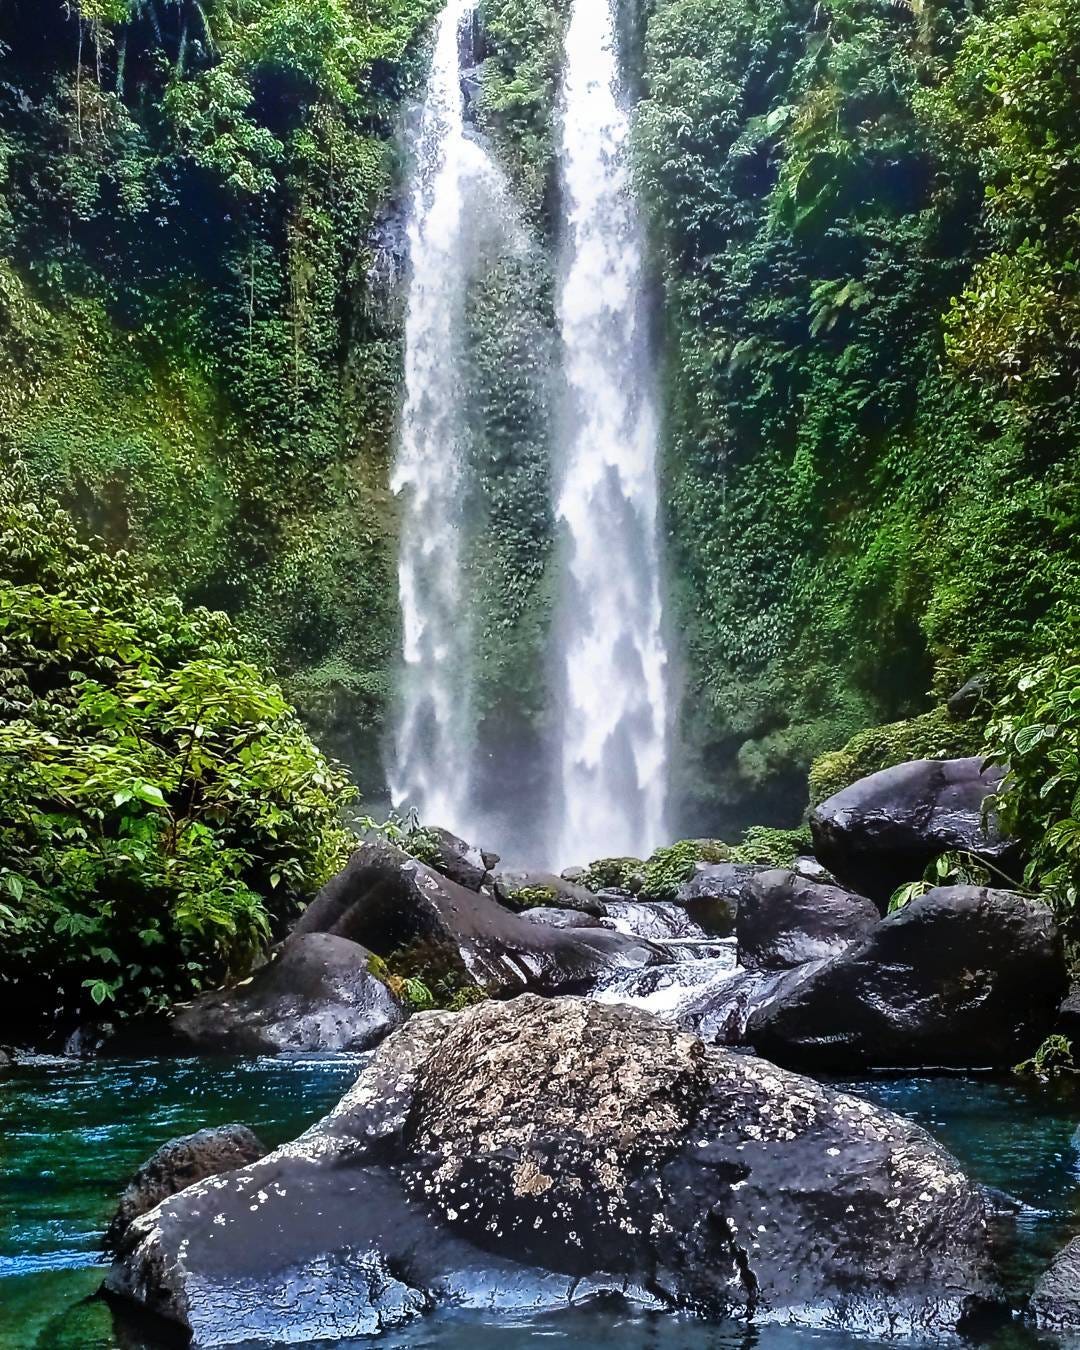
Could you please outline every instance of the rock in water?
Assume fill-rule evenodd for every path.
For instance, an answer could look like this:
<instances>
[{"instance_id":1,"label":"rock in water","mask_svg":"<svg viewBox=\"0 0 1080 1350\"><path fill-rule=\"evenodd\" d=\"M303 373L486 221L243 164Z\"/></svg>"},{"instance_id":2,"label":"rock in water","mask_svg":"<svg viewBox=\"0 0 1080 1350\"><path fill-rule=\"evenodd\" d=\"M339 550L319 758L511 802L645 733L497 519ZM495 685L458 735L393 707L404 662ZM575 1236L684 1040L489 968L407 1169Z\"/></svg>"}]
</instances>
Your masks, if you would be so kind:
<instances>
[{"instance_id":1,"label":"rock in water","mask_svg":"<svg viewBox=\"0 0 1080 1350\"><path fill-rule=\"evenodd\" d=\"M865 935L879 920L878 908L870 900L837 887L813 882L784 869L773 869L757 874L747 887L738 908L736 930L740 965L748 970L789 968L839 954L853 941Z\"/></svg>"},{"instance_id":2,"label":"rock in water","mask_svg":"<svg viewBox=\"0 0 1080 1350\"><path fill-rule=\"evenodd\" d=\"M162 1146L139 1168L121 1196L118 1207L105 1235L104 1246L107 1251L115 1251L132 1222L171 1196L198 1181L240 1168L265 1156L267 1151L254 1133L244 1125L232 1124L203 1130L170 1141Z\"/></svg>"},{"instance_id":3,"label":"rock in water","mask_svg":"<svg viewBox=\"0 0 1080 1350\"><path fill-rule=\"evenodd\" d=\"M174 1037L198 1051L262 1054L315 1051L362 1051L376 1044L405 1020L402 1007L386 984L371 971L372 953L352 940L325 933L310 933L289 938L276 957L242 984L201 996L172 1015L169 1024Z\"/></svg>"},{"instance_id":4,"label":"rock in water","mask_svg":"<svg viewBox=\"0 0 1080 1350\"><path fill-rule=\"evenodd\" d=\"M1039 1327L1047 1330L1074 1334L1080 1330L1080 1236L1067 1244L1055 1257L1049 1269L1038 1282L1031 1298L1031 1310Z\"/></svg>"},{"instance_id":5,"label":"rock in water","mask_svg":"<svg viewBox=\"0 0 1080 1350\"><path fill-rule=\"evenodd\" d=\"M750 1015L746 1036L762 1055L795 1067L841 1069L908 1066L1007 1067L1029 1055L1051 1029L1067 983L1062 944L1050 907L1008 891L959 886L936 888L880 922L859 943L809 971L806 978L777 992Z\"/></svg>"},{"instance_id":6,"label":"rock in water","mask_svg":"<svg viewBox=\"0 0 1080 1350\"><path fill-rule=\"evenodd\" d=\"M670 954L657 945L602 928L562 929L527 921L486 894L462 887L387 844L367 844L358 849L341 874L328 883L298 920L294 932L327 932L359 942L384 957L412 948L421 955L423 967L438 972L441 967L495 997L533 989L544 992L583 992L616 970L669 962ZM571 907L560 896L559 907Z\"/></svg>"},{"instance_id":7,"label":"rock in water","mask_svg":"<svg viewBox=\"0 0 1080 1350\"><path fill-rule=\"evenodd\" d=\"M950 760L921 760L900 764L867 776L826 800L811 813L810 822L817 858L846 885L884 905L899 885L920 879L929 863L946 850L964 850L1003 869L1008 877L1018 875L1018 852L1015 844L1001 835L994 820L983 822L983 803L1000 785L1004 770L993 766L984 769L981 757Z\"/></svg>"},{"instance_id":8,"label":"rock in water","mask_svg":"<svg viewBox=\"0 0 1080 1350\"><path fill-rule=\"evenodd\" d=\"M920 1128L880 1108L760 1061L712 1047L637 1010L574 999L552 1001L526 996L453 1014L421 1014L383 1044L338 1108L298 1140L239 1172L197 1183L133 1223L106 1287L188 1328L197 1347L266 1337L295 1344L354 1336L401 1325L442 1303L495 1310L557 1308L608 1290L655 1307L887 1331L952 1329L973 1303L993 1296L983 1199L952 1158Z\"/></svg>"}]
</instances>

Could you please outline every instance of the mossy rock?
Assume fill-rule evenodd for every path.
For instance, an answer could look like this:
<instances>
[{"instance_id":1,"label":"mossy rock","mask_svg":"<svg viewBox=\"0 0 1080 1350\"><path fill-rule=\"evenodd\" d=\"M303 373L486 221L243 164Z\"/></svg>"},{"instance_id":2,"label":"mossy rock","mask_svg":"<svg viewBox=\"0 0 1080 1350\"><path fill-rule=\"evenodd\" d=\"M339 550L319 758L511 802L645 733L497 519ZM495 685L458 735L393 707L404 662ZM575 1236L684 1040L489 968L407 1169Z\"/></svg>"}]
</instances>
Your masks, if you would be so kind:
<instances>
[{"instance_id":1,"label":"mossy rock","mask_svg":"<svg viewBox=\"0 0 1080 1350\"><path fill-rule=\"evenodd\" d=\"M858 733L841 749L820 755L813 762L809 776L810 806L815 806L867 775L900 763L921 759L953 759L977 754L983 746L984 728L980 719L957 720L943 705L917 717L867 729Z\"/></svg>"},{"instance_id":2,"label":"mossy rock","mask_svg":"<svg viewBox=\"0 0 1080 1350\"><path fill-rule=\"evenodd\" d=\"M767 827L752 827L746 831L741 843L732 847L729 851L731 861L746 864L756 864L782 868L791 868L798 856L812 852L812 841L809 829L805 826L798 829L783 829Z\"/></svg>"},{"instance_id":3,"label":"mossy rock","mask_svg":"<svg viewBox=\"0 0 1080 1350\"><path fill-rule=\"evenodd\" d=\"M692 877L698 863L718 863L732 861L732 849L722 841L710 839L689 839L656 849L644 865L640 896L648 900L674 900L680 886Z\"/></svg>"},{"instance_id":4,"label":"mossy rock","mask_svg":"<svg viewBox=\"0 0 1080 1350\"><path fill-rule=\"evenodd\" d=\"M641 888L644 877L645 864L641 859L627 856L603 858L593 861L584 871L580 883L591 891L611 890L624 890L636 894Z\"/></svg>"}]
</instances>

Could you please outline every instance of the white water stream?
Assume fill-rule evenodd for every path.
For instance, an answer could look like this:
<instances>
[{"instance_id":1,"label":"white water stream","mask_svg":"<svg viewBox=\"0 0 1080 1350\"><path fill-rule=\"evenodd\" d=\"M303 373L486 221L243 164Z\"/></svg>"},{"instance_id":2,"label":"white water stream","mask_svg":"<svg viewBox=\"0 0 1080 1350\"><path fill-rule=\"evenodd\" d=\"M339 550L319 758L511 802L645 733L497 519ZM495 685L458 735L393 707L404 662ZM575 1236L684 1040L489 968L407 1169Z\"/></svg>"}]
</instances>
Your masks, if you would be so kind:
<instances>
[{"instance_id":1,"label":"white water stream","mask_svg":"<svg viewBox=\"0 0 1080 1350\"><path fill-rule=\"evenodd\" d=\"M668 663L662 624L656 466L658 431L653 358L647 334L643 237L629 171L629 115L622 98L614 16L609 0L575 0L566 36L560 136L564 256L558 308L566 388L557 515L563 530L567 558L555 631L561 665L561 788L553 831L552 859L564 865L618 853L645 856L666 838Z\"/></svg>"},{"instance_id":2,"label":"white water stream","mask_svg":"<svg viewBox=\"0 0 1080 1350\"><path fill-rule=\"evenodd\" d=\"M405 336L405 396L391 487L403 499L398 571L404 657L399 712L389 776L393 804L415 808L423 822L469 834L474 731L472 723L472 635L463 568L465 550L468 431L464 366L464 308L468 284L476 264L481 221L505 212L505 186L497 167L466 127L461 82L460 32L473 0L449 0L438 20L435 44L419 127L412 144L414 164L408 236L409 278Z\"/></svg>"}]
</instances>

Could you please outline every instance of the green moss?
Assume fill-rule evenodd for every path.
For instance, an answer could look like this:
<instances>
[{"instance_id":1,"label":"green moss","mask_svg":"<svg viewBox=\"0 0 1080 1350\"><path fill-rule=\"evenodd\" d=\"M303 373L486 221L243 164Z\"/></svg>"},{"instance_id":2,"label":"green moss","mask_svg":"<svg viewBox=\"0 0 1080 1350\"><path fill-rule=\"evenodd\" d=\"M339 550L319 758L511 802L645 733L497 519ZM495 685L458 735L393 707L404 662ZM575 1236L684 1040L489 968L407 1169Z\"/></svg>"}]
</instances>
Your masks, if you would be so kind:
<instances>
[{"instance_id":1,"label":"green moss","mask_svg":"<svg viewBox=\"0 0 1080 1350\"><path fill-rule=\"evenodd\" d=\"M764 827L751 827L745 834L742 841L730 848L730 861L739 863L761 864L782 868L790 868L798 856L812 852L812 842L808 828L789 830Z\"/></svg>"},{"instance_id":2,"label":"green moss","mask_svg":"<svg viewBox=\"0 0 1080 1350\"><path fill-rule=\"evenodd\" d=\"M899 763L922 758L944 759L962 757L978 753L983 744L984 724L977 720L959 720L952 717L946 708L941 707L917 717L861 731L841 749L823 754L814 760L809 779L811 804L816 805L864 776Z\"/></svg>"},{"instance_id":3,"label":"green moss","mask_svg":"<svg viewBox=\"0 0 1080 1350\"><path fill-rule=\"evenodd\" d=\"M508 897L510 904L521 909L528 909L540 907L555 906L559 904L559 893L556 888L547 886L537 885L517 889L509 892Z\"/></svg>"},{"instance_id":4,"label":"green moss","mask_svg":"<svg viewBox=\"0 0 1080 1350\"><path fill-rule=\"evenodd\" d=\"M731 850L726 844L715 840L682 840L674 844L656 849L643 866L640 894L644 900L669 900L674 898L680 885L691 878L698 863L719 863L731 860Z\"/></svg>"},{"instance_id":5,"label":"green moss","mask_svg":"<svg viewBox=\"0 0 1080 1350\"><path fill-rule=\"evenodd\" d=\"M635 893L641 889L645 864L642 860L630 857L611 857L593 861L584 872L581 884L591 891L610 889L628 890Z\"/></svg>"}]
</instances>

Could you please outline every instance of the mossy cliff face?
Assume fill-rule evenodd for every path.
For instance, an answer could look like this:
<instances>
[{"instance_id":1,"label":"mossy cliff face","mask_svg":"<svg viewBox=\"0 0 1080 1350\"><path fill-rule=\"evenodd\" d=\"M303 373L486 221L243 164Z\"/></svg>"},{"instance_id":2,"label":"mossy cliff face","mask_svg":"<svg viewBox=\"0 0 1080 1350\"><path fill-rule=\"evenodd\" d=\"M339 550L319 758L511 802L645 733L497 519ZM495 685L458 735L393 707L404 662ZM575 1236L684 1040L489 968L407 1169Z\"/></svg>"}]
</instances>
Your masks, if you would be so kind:
<instances>
[{"instance_id":1,"label":"mossy cliff face","mask_svg":"<svg viewBox=\"0 0 1080 1350\"><path fill-rule=\"evenodd\" d=\"M332 749L350 759L367 782L379 782L377 730L386 704L396 636L394 513L385 484L401 362L400 314L385 280L399 262L393 230L376 228L399 179L395 138L403 99L422 77L424 36L434 0L320 0L181 3L87 0L78 7L46 3L6 6L0 20L4 75L0 160L5 206L0 221L6 264L0 276L3 452L25 462L36 481L111 545L134 549L161 585L232 612L259 652L267 653Z\"/></svg>"},{"instance_id":2,"label":"mossy cliff face","mask_svg":"<svg viewBox=\"0 0 1080 1350\"><path fill-rule=\"evenodd\" d=\"M1078 496L1077 349L1076 176L1060 172L1080 148L1080 32L1075 7L1058 0L1009 0L972 6L946 1L910 7L879 0L747 4L745 0L658 0L648 15L638 135L643 191L653 210L668 329L668 497L675 597L686 642L684 825L700 829L788 818L813 755L837 748L861 728L921 713L971 675L1058 643L1080 596L1080 560L1075 542Z\"/></svg>"},{"instance_id":3,"label":"mossy cliff face","mask_svg":"<svg viewBox=\"0 0 1080 1350\"><path fill-rule=\"evenodd\" d=\"M1080 595L1077 376L1080 300L1075 268L1080 111L1080 27L1067 0L939 1L913 9L884 0L657 0L622 6L622 40L637 96L638 182L652 221L667 400L664 474L672 612L685 666L677 811L680 832L731 836L750 823L794 824L805 802L808 765L870 727L918 718L903 745L952 744L968 732L920 720L972 672L998 670L1059 644ZM90 531L135 551L158 583L227 610L276 667L331 751L349 758L368 791L381 784L378 749L397 647L394 507L386 487L401 374L400 112L422 78L426 33L438 0L181 0L46 0L1 9L0 438ZM554 338L555 109L567 0L482 0L473 37L477 94L471 114L508 174L529 246L494 265L470 291L470 377L477 417L474 579L481 742L513 747L519 765L542 736L552 550L549 360ZM504 801L512 774L510 757L491 771L490 798ZM849 753L865 767L877 752L863 741Z\"/></svg>"}]
</instances>

